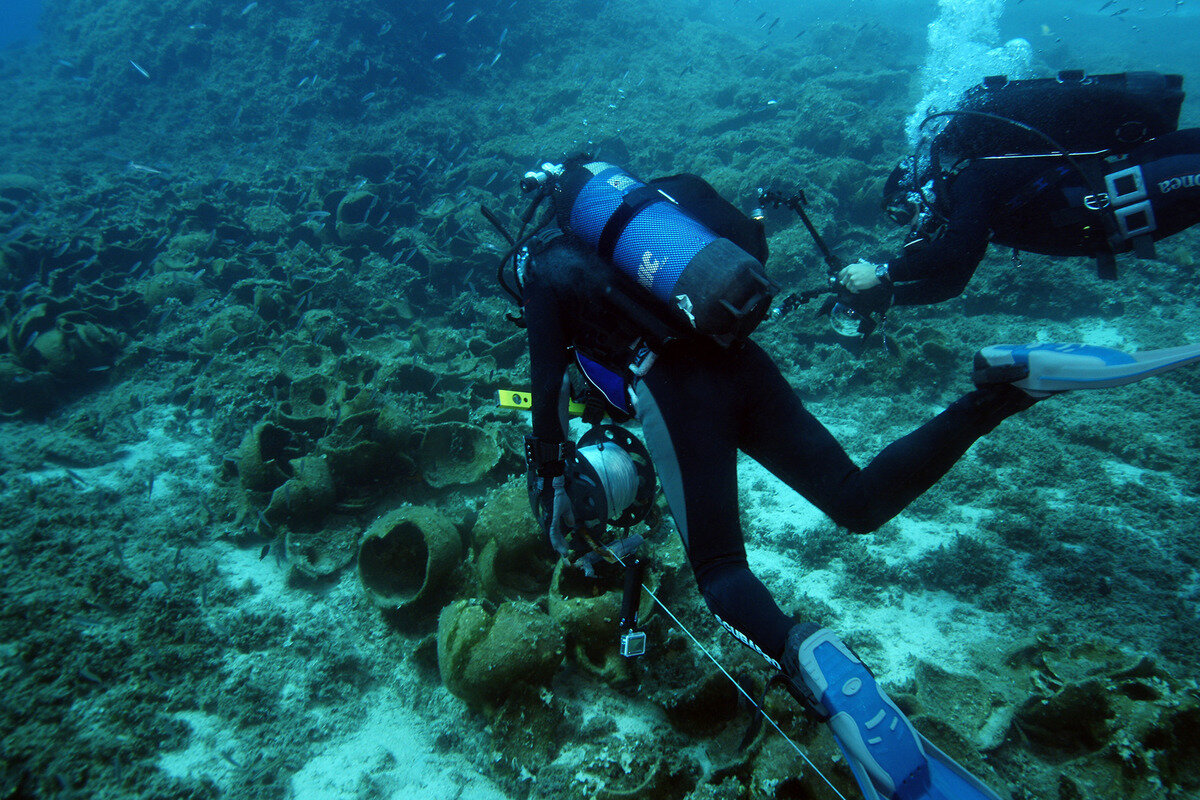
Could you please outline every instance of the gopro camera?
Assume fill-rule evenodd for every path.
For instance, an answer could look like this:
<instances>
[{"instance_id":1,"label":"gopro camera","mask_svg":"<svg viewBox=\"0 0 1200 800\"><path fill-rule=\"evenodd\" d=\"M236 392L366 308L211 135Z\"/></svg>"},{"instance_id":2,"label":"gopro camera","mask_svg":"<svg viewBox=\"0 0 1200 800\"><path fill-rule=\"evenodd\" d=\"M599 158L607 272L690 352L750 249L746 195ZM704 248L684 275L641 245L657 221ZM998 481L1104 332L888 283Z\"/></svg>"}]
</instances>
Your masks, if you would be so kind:
<instances>
[{"instance_id":1,"label":"gopro camera","mask_svg":"<svg viewBox=\"0 0 1200 800\"><path fill-rule=\"evenodd\" d=\"M643 655L646 651L646 647L647 637L644 631L634 631L622 632L620 640L620 652L623 657L631 658Z\"/></svg>"}]
</instances>

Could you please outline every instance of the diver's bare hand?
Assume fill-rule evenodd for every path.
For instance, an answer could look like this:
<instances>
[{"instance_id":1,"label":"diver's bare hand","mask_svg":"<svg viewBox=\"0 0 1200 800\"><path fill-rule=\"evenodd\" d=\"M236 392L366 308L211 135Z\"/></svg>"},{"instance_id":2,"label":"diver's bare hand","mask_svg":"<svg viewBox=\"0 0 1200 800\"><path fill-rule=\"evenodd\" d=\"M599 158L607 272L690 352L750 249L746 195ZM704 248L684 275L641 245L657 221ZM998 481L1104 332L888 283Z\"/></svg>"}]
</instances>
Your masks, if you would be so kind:
<instances>
[{"instance_id":1,"label":"diver's bare hand","mask_svg":"<svg viewBox=\"0 0 1200 800\"><path fill-rule=\"evenodd\" d=\"M853 293L865 291L879 285L880 281L876 274L876 265L862 259L845 267L837 273L837 279L840 284Z\"/></svg>"}]
</instances>

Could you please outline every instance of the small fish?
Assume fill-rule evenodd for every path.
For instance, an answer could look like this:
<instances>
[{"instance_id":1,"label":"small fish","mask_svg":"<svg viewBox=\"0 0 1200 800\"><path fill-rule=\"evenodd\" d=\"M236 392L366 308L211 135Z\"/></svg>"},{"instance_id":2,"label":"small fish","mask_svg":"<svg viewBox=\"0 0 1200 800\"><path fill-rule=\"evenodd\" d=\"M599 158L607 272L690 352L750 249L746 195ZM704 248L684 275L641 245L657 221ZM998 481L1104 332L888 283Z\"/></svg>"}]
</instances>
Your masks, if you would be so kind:
<instances>
[{"instance_id":1,"label":"small fish","mask_svg":"<svg viewBox=\"0 0 1200 800\"><path fill-rule=\"evenodd\" d=\"M1098 10L1102 11L1115 4L1118 0L1107 0Z\"/></svg>"},{"instance_id":2,"label":"small fish","mask_svg":"<svg viewBox=\"0 0 1200 800\"><path fill-rule=\"evenodd\" d=\"M244 16L254 10L258 5L258 1L248 3L241 11L239 16Z\"/></svg>"},{"instance_id":3,"label":"small fish","mask_svg":"<svg viewBox=\"0 0 1200 800\"><path fill-rule=\"evenodd\" d=\"M363 95L359 100L364 103L372 99L376 96L376 92L372 91Z\"/></svg>"},{"instance_id":4,"label":"small fish","mask_svg":"<svg viewBox=\"0 0 1200 800\"><path fill-rule=\"evenodd\" d=\"M320 39L316 37L310 44L306 50L305 55L309 54L320 44Z\"/></svg>"},{"instance_id":5,"label":"small fish","mask_svg":"<svg viewBox=\"0 0 1200 800\"><path fill-rule=\"evenodd\" d=\"M478 13L474 13L468 18L467 18L463 24L465 25L469 24L478 17Z\"/></svg>"},{"instance_id":6,"label":"small fish","mask_svg":"<svg viewBox=\"0 0 1200 800\"><path fill-rule=\"evenodd\" d=\"M189 30L198 31L204 30L208 28L207 24L201 23L189 24L188 28Z\"/></svg>"},{"instance_id":7,"label":"small fish","mask_svg":"<svg viewBox=\"0 0 1200 800\"><path fill-rule=\"evenodd\" d=\"M93 208L82 214L76 224L76 225L81 227L86 225L93 219L97 212L97 209Z\"/></svg>"},{"instance_id":8,"label":"small fish","mask_svg":"<svg viewBox=\"0 0 1200 800\"><path fill-rule=\"evenodd\" d=\"M32 225L30 223L26 223L12 230L0 237L0 245L6 244L19 239L27 232L31 229Z\"/></svg>"},{"instance_id":9,"label":"small fish","mask_svg":"<svg viewBox=\"0 0 1200 800\"><path fill-rule=\"evenodd\" d=\"M502 50L495 55L495 56L489 64L489 68L495 65L499 60L502 55Z\"/></svg>"},{"instance_id":10,"label":"small fish","mask_svg":"<svg viewBox=\"0 0 1200 800\"><path fill-rule=\"evenodd\" d=\"M150 74L141 66L135 62L131 59L129 59L129 62L133 67L138 72L146 79L150 79Z\"/></svg>"},{"instance_id":11,"label":"small fish","mask_svg":"<svg viewBox=\"0 0 1200 800\"><path fill-rule=\"evenodd\" d=\"M503 30L498 42L497 47L502 47L506 39L508 31L507 27L503 29Z\"/></svg>"},{"instance_id":12,"label":"small fish","mask_svg":"<svg viewBox=\"0 0 1200 800\"><path fill-rule=\"evenodd\" d=\"M781 19L782 18L778 17L769 25L766 32L769 33L778 25Z\"/></svg>"},{"instance_id":13,"label":"small fish","mask_svg":"<svg viewBox=\"0 0 1200 800\"><path fill-rule=\"evenodd\" d=\"M392 28L392 23L389 21L385 21L381 26L378 32L377 31L377 36L382 36L389 32Z\"/></svg>"},{"instance_id":14,"label":"small fish","mask_svg":"<svg viewBox=\"0 0 1200 800\"><path fill-rule=\"evenodd\" d=\"M58 258L62 256L69 249L71 245L70 241L64 243L58 248L57 248L53 254L53 258Z\"/></svg>"},{"instance_id":15,"label":"small fish","mask_svg":"<svg viewBox=\"0 0 1200 800\"><path fill-rule=\"evenodd\" d=\"M270 551L270 543L264 545L260 553L260 561L266 558Z\"/></svg>"},{"instance_id":16,"label":"small fish","mask_svg":"<svg viewBox=\"0 0 1200 800\"><path fill-rule=\"evenodd\" d=\"M434 56L433 61L436 62L446 57L447 54L445 52L441 52Z\"/></svg>"},{"instance_id":17,"label":"small fish","mask_svg":"<svg viewBox=\"0 0 1200 800\"><path fill-rule=\"evenodd\" d=\"M130 161L127 166L129 170L144 172L150 174L162 174L162 171L143 165Z\"/></svg>"}]
</instances>

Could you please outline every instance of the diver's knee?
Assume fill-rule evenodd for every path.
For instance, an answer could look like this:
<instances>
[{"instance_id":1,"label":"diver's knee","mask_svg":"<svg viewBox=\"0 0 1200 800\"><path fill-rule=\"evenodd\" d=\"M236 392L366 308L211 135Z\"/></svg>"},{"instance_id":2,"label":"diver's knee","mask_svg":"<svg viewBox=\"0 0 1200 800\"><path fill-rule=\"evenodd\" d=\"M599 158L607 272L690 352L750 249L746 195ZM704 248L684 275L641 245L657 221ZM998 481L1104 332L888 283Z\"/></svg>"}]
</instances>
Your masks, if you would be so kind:
<instances>
[{"instance_id":1,"label":"diver's knee","mask_svg":"<svg viewBox=\"0 0 1200 800\"><path fill-rule=\"evenodd\" d=\"M888 518L879 513L872 510L868 504L858 504L853 507L835 510L830 513L830 517L835 524L846 529L850 533L858 535L872 533L884 524Z\"/></svg>"}]
</instances>

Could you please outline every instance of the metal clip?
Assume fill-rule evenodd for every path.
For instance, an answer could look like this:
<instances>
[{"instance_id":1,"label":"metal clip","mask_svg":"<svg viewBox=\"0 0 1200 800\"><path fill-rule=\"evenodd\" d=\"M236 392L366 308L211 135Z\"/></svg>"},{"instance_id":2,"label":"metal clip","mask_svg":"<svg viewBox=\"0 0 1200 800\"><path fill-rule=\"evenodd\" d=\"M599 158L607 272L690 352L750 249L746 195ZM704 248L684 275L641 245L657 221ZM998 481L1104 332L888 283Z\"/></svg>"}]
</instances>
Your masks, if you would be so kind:
<instances>
[{"instance_id":1,"label":"metal clip","mask_svg":"<svg viewBox=\"0 0 1200 800\"><path fill-rule=\"evenodd\" d=\"M1108 194L1103 192L1099 193L1087 195L1083 198L1083 205L1090 210L1095 211L1101 211L1107 209L1111 204Z\"/></svg>"}]
</instances>

